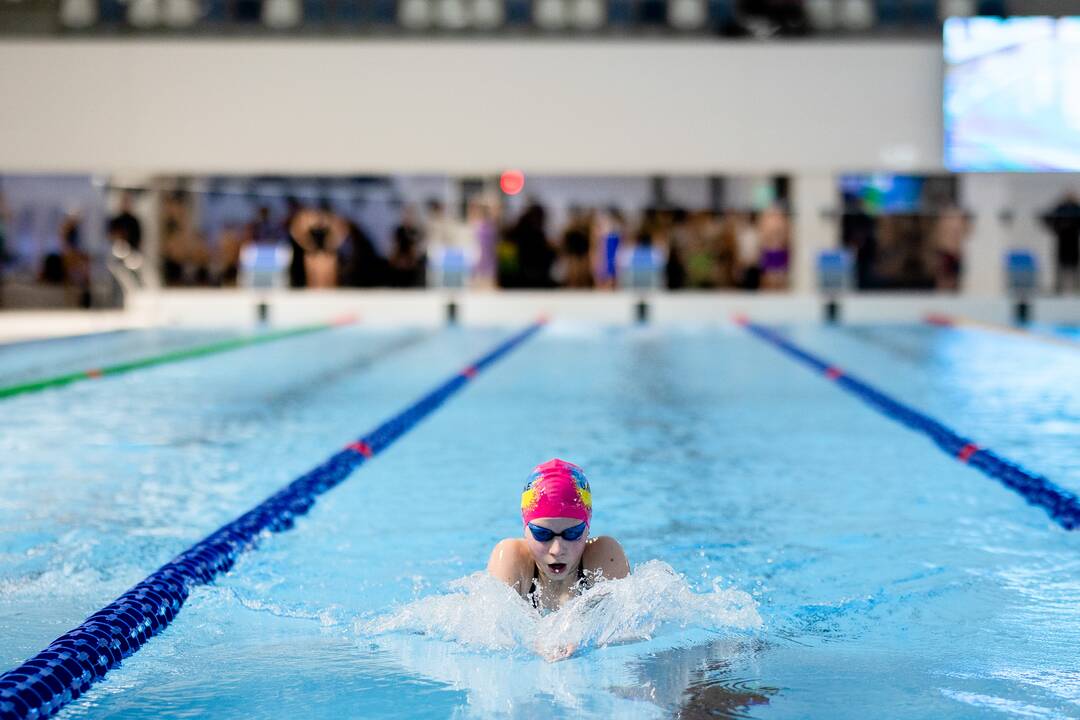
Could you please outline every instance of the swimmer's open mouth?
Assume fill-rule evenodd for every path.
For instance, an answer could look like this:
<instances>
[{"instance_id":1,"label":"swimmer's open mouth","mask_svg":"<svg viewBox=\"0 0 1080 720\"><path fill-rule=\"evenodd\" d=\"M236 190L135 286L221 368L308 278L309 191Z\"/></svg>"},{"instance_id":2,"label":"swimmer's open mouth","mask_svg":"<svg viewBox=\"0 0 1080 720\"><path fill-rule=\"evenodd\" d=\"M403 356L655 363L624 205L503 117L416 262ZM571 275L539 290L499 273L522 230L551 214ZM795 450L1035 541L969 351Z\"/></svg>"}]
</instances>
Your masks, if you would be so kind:
<instances>
[{"instance_id":1,"label":"swimmer's open mouth","mask_svg":"<svg viewBox=\"0 0 1080 720\"><path fill-rule=\"evenodd\" d=\"M548 566L550 571L554 574L559 574L563 573L566 569L567 565L564 563L550 563Z\"/></svg>"}]
</instances>

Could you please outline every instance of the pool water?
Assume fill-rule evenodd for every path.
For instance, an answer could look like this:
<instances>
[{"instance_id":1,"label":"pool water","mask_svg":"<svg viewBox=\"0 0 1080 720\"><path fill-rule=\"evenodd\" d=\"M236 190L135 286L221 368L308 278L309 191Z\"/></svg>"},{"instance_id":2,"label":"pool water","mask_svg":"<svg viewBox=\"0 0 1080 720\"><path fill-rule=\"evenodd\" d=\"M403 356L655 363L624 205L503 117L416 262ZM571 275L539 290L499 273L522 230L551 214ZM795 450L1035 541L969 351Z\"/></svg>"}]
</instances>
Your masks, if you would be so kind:
<instances>
[{"instance_id":1,"label":"pool water","mask_svg":"<svg viewBox=\"0 0 1080 720\"><path fill-rule=\"evenodd\" d=\"M197 588L172 625L71 705L61 717L564 717L596 713L621 717L1080 717L1080 534L1063 530L1020 496L962 463L740 328L606 328L556 322L494 365L393 446L328 494L291 531L267 537L214 584ZM510 329L377 330L342 328L4 400L0 433L0 666L12 668L186 548L397 412L509 335ZM1018 336L926 326L779 327L795 343L1063 487L1080 491L1080 349ZM556 455L575 461L589 472L595 505L593 533L614 535L624 546L637 573L545 619L530 615L479 573L497 539L519 534L518 494L531 466ZM107 354L116 337L8 348L0 354L2 384ZM123 353L196 340L159 332L123 334ZM551 637L570 639L579 649L567 661L547 662L536 645Z\"/></svg>"}]
</instances>

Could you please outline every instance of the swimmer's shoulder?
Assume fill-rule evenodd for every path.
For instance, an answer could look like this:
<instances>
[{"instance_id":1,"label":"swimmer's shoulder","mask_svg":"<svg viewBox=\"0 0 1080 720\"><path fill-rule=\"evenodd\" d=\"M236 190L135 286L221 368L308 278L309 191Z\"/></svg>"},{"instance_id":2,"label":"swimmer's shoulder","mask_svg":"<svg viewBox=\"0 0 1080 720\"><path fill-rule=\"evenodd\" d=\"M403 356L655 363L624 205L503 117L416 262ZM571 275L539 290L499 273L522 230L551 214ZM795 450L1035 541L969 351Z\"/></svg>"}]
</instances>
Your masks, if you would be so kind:
<instances>
[{"instance_id":1,"label":"swimmer's shoulder","mask_svg":"<svg viewBox=\"0 0 1080 720\"><path fill-rule=\"evenodd\" d=\"M517 590L524 595L530 590L534 564L532 557L523 539L519 538L507 538L498 542L494 548L489 559L487 570L489 574L501 580Z\"/></svg>"},{"instance_id":2,"label":"swimmer's shoulder","mask_svg":"<svg viewBox=\"0 0 1080 720\"><path fill-rule=\"evenodd\" d=\"M629 563L621 544L614 538L610 536L597 536L589 539L582 557L582 566L587 570L592 572L601 571L604 578L609 579L617 579L627 577L630 573Z\"/></svg>"}]
</instances>

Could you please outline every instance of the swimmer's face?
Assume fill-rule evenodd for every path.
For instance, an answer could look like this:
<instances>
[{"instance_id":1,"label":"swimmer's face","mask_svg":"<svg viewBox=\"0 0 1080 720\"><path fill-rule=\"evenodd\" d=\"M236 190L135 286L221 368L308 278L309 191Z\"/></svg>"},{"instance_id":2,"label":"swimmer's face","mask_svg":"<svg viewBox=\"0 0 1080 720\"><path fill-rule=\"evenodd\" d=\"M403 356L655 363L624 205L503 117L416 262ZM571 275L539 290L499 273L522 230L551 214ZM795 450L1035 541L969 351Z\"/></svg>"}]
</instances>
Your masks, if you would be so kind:
<instances>
[{"instance_id":1,"label":"swimmer's face","mask_svg":"<svg viewBox=\"0 0 1080 720\"><path fill-rule=\"evenodd\" d=\"M524 529L524 539L538 568L550 579L559 580L573 576L581 560L589 534L588 528L581 537L574 541L569 541L561 537L555 537L545 543L537 541L526 525ZM554 532L560 532L581 523L581 519L569 518L539 518L531 520L532 524L549 529Z\"/></svg>"}]
</instances>

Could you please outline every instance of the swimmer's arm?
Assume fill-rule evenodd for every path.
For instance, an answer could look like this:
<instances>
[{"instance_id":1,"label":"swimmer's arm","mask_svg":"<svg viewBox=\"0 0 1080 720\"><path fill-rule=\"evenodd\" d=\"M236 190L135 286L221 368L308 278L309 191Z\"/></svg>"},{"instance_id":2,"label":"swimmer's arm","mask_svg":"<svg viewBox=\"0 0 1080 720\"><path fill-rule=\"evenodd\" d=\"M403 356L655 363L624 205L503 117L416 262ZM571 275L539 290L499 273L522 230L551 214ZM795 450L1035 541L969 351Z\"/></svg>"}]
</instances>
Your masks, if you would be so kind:
<instances>
[{"instance_id":1,"label":"swimmer's arm","mask_svg":"<svg viewBox=\"0 0 1080 720\"><path fill-rule=\"evenodd\" d=\"M583 555L583 566L588 570L593 572L600 571L604 579L618 579L627 577L630 573L629 563L625 553L618 541L609 536L599 536L589 540Z\"/></svg>"},{"instance_id":2,"label":"swimmer's arm","mask_svg":"<svg viewBox=\"0 0 1080 720\"><path fill-rule=\"evenodd\" d=\"M488 561L487 570L488 574L502 581L514 589L523 596L529 591L528 582L531 577L531 557L520 539L509 538L501 541L495 546Z\"/></svg>"}]
</instances>

